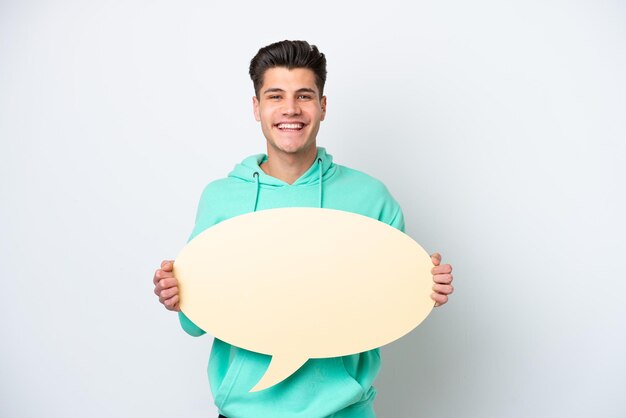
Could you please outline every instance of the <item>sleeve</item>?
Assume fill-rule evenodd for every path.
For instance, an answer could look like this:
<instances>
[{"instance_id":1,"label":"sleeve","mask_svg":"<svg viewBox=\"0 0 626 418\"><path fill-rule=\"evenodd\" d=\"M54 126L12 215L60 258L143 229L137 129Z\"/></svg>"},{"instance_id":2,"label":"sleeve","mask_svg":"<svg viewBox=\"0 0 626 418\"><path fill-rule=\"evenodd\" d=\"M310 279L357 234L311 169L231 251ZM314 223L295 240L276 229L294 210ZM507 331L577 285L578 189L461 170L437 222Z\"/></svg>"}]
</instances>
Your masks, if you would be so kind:
<instances>
[{"instance_id":1,"label":"sleeve","mask_svg":"<svg viewBox=\"0 0 626 418\"><path fill-rule=\"evenodd\" d=\"M188 242L209 227L213 225L217 221L211 215L213 211L211 207L211 200L210 196L211 192L211 183L202 192L197 208L194 227L188 239Z\"/></svg>"},{"instance_id":2,"label":"sleeve","mask_svg":"<svg viewBox=\"0 0 626 418\"><path fill-rule=\"evenodd\" d=\"M383 187L382 204L380 210L378 219L383 222L405 233L405 223L402 210L398 202L393 197L385 186L381 182L382 189Z\"/></svg>"},{"instance_id":3,"label":"sleeve","mask_svg":"<svg viewBox=\"0 0 626 418\"><path fill-rule=\"evenodd\" d=\"M389 225L403 232L405 232L405 223L403 214L402 210L399 205L399 204L396 203L396 209L394 214L392 217L391 222L390 220Z\"/></svg>"},{"instance_id":4,"label":"sleeve","mask_svg":"<svg viewBox=\"0 0 626 418\"><path fill-rule=\"evenodd\" d=\"M199 327L194 323L181 311L178 312L179 317L179 321L181 326L185 332L192 336L197 337L205 334L206 332Z\"/></svg>"}]
</instances>

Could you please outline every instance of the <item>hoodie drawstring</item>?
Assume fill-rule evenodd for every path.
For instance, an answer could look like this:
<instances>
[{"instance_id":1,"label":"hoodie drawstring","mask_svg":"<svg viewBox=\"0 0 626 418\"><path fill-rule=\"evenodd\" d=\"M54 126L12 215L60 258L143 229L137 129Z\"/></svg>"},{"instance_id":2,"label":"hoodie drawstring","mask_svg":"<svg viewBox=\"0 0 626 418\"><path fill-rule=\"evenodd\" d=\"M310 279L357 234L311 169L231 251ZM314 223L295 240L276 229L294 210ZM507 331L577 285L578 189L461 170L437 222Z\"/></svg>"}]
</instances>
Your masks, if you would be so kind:
<instances>
[{"instance_id":1,"label":"hoodie drawstring","mask_svg":"<svg viewBox=\"0 0 626 418\"><path fill-rule=\"evenodd\" d=\"M318 165L319 181L319 191L318 204L319 208L323 208L323 184L322 180L323 176L323 168L322 159L318 157L317 161ZM260 191L260 185L259 174L256 170L253 174L254 180L255 178L256 189L254 203L253 212L256 212L257 208Z\"/></svg>"},{"instance_id":2,"label":"hoodie drawstring","mask_svg":"<svg viewBox=\"0 0 626 418\"><path fill-rule=\"evenodd\" d=\"M319 180L319 208L322 208L323 201L322 199L323 195L322 176L323 178L322 165L322 160L323 159L319 158L317 160L318 164Z\"/></svg>"},{"instance_id":3,"label":"hoodie drawstring","mask_svg":"<svg viewBox=\"0 0 626 418\"><path fill-rule=\"evenodd\" d=\"M259 173L258 172L254 172L253 175L254 178L256 183L256 190L254 202L253 212L256 212L257 208L259 195L260 189Z\"/></svg>"}]
</instances>

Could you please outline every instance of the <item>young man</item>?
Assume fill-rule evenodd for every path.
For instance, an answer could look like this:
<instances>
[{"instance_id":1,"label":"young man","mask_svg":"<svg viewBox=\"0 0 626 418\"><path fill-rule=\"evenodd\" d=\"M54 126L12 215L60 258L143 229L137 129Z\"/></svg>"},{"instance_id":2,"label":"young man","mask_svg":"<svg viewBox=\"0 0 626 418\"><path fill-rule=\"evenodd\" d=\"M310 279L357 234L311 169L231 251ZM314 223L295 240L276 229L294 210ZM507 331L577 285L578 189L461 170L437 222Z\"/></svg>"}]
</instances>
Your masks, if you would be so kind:
<instances>
[{"instance_id":1,"label":"young man","mask_svg":"<svg viewBox=\"0 0 626 418\"><path fill-rule=\"evenodd\" d=\"M250 73L254 86L253 109L267 142L267 153L246 158L225 178L210 183L202 194L191 239L209 227L229 218L249 212L273 208L298 206L331 208L348 211L374 218L404 231L403 215L399 206L381 182L363 173L333 163L332 157L316 144L317 133L326 113L326 98L323 93L326 76L326 59L316 48L303 41L283 41L262 48L251 61ZM375 417L372 404L376 393L372 383L380 368L380 355L378 349L354 355L335 358L311 359L289 378L274 386L260 392L248 393L266 370L271 357L245 350L215 339L213 345L208 368L209 381L216 405L221 413L230 418L325 418ZM154 276L155 292L167 309L179 312L181 326L189 335L198 336L205 333L180 312L177 282L172 273L173 260L165 260ZM440 265L440 254L433 254L433 299L437 306L444 304L453 290L450 264ZM259 237L259 245L263 245L263 237Z\"/></svg>"}]
</instances>

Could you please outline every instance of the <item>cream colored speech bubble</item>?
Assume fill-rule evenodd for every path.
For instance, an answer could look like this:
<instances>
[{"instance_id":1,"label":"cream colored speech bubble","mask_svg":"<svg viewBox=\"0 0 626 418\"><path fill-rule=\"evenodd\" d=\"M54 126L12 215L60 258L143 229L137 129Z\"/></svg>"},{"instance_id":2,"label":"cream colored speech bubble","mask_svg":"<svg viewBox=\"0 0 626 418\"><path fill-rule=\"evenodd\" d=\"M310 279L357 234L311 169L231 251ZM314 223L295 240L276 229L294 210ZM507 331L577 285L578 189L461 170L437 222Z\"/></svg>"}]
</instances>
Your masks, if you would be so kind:
<instances>
[{"instance_id":1,"label":"cream colored speech bubble","mask_svg":"<svg viewBox=\"0 0 626 418\"><path fill-rule=\"evenodd\" d=\"M251 213L226 220L202 232L185 246L175 261L174 274L179 282L181 309L192 321L208 333L235 346L273 356L265 375L250 391L257 391L270 387L288 377L310 358L336 357L358 353L385 345L407 334L426 318L433 308L432 291L431 259L425 250L407 235L386 224L364 216L338 210L309 208L282 208Z\"/></svg>"}]
</instances>

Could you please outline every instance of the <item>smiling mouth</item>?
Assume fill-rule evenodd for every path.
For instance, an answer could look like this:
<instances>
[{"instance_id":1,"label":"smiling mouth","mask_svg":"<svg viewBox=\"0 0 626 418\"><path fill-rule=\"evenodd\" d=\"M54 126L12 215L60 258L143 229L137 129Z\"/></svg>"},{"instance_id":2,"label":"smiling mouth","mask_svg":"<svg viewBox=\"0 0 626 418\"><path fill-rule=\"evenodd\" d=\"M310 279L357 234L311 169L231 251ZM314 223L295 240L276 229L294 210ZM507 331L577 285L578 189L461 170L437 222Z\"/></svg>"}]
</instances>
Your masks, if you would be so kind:
<instances>
[{"instance_id":1,"label":"smiling mouth","mask_svg":"<svg viewBox=\"0 0 626 418\"><path fill-rule=\"evenodd\" d=\"M293 132L301 130L305 125L302 123L296 122L298 123L278 123L276 126L279 130L284 131Z\"/></svg>"}]
</instances>

